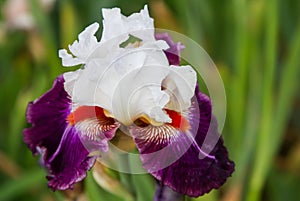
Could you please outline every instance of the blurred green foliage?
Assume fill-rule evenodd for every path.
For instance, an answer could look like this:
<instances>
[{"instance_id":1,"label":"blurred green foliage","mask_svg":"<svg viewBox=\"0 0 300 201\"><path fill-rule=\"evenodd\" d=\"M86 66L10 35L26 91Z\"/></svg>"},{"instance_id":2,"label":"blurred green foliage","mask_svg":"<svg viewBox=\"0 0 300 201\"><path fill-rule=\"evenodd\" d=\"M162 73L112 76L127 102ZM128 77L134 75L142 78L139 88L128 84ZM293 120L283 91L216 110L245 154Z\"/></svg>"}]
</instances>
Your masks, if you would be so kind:
<instances>
[{"instance_id":1,"label":"blurred green foliage","mask_svg":"<svg viewBox=\"0 0 300 201\"><path fill-rule=\"evenodd\" d=\"M27 0L25 12L33 18L32 26L26 29L13 25L12 20L21 20L16 17L24 12L17 6L13 6L14 15L7 14L9 0L1 0L0 4L1 8L0 23L0 188L0 201L21 200L64 200L68 192L53 192L47 188L44 170L38 167L38 158L33 156L22 140L22 129L27 126L25 120L25 112L27 104L45 92L51 85L54 78L66 70L61 66L57 51L73 41L84 27L95 21L101 22L101 7L120 7L125 15L138 11L147 3L158 28L170 29L183 33L199 43L210 55L218 67L225 84L228 102L227 119L223 135L231 157L236 162L236 171L233 176L220 191L213 191L207 195L196 199L185 198L186 200L235 201L243 200L248 201L271 201L284 200L295 201L299 200L300 173L300 95L299 91L300 59L300 0L230 0L226 1L216 0L143 0L139 1L129 0L67 0L55 1L51 8L43 6L38 0ZM130 178L127 184L123 182L128 189L139 201L151 199L155 188L152 178L146 175L121 175L120 178ZM90 174L83 184L85 195L84 200L121 200L123 199L106 191L97 185Z\"/></svg>"}]
</instances>

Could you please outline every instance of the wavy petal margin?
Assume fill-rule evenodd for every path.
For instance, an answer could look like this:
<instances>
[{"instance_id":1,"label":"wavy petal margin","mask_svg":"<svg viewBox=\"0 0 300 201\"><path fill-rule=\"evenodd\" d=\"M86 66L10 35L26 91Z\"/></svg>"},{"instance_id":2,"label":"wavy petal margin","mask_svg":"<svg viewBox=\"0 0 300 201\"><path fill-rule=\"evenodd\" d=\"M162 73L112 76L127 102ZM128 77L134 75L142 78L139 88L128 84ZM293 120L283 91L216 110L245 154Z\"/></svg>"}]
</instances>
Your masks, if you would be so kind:
<instances>
[{"instance_id":1,"label":"wavy petal margin","mask_svg":"<svg viewBox=\"0 0 300 201\"><path fill-rule=\"evenodd\" d=\"M219 188L234 171L234 163L228 157L228 153L223 144L223 140L219 135L217 129L217 123L215 119L211 114L211 103L209 98L200 92L197 86L195 96L192 101L192 105L185 116L190 125L189 131L184 131L175 128L169 125L153 127L155 126L140 127L135 126L130 129L139 150L144 168L150 172L155 178L159 180L161 185L165 185L179 193L194 197L197 197L209 192L210 190ZM210 131L217 137L218 141L211 153L204 153L200 148L204 141L210 125L212 127Z\"/></svg>"},{"instance_id":2,"label":"wavy petal margin","mask_svg":"<svg viewBox=\"0 0 300 201\"><path fill-rule=\"evenodd\" d=\"M29 103L27 107L26 118L28 123L32 124L31 128L24 129L24 140L30 149L34 154L38 154L42 149L47 148L47 152L44 155L44 160L48 161L50 157L54 154L57 149L59 145L64 132L68 124L66 119L70 112L71 108L71 101L68 95L64 89L64 80L62 75L56 78L51 89L35 101Z\"/></svg>"},{"instance_id":3,"label":"wavy petal margin","mask_svg":"<svg viewBox=\"0 0 300 201\"><path fill-rule=\"evenodd\" d=\"M48 172L47 178L49 181L48 185L54 190L63 190L72 188L74 183L80 181L86 177L86 171L92 167L96 158L95 156L89 156L90 152L89 148L93 147L93 151L98 150L103 151L107 150L107 141L113 137L115 131L119 125L115 122L110 121L104 116L99 115L94 108L85 111L82 121L70 123L71 105L71 100L64 88L64 80L63 76L59 76L54 82L53 87L38 99L30 103L27 108L26 117L28 123L33 124L31 128L23 129L24 141L33 153L42 155L41 162L43 166L47 168ZM90 123L82 123L84 121ZM93 135L93 139L89 138Z\"/></svg>"}]
</instances>

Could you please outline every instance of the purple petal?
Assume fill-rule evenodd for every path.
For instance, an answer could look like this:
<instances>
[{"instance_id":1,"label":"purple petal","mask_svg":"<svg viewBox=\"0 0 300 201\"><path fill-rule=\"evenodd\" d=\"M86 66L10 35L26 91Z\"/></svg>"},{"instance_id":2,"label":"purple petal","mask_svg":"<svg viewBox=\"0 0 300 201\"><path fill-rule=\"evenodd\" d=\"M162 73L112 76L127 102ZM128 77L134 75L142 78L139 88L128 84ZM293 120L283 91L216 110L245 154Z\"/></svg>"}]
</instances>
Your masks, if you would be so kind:
<instances>
[{"instance_id":1,"label":"purple petal","mask_svg":"<svg viewBox=\"0 0 300 201\"><path fill-rule=\"evenodd\" d=\"M53 87L47 92L38 99L34 101L29 103L27 108L26 115L27 122L32 124L31 128L24 129L24 140L25 142L34 154L38 153L40 149L45 148L48 150L45 154L45 160L47 160L53 155L60 143L63 134L67 126L66 119L70 112L71 106L71 101L68 95L64 89L64 81L63 76L59 76L54 82Z\"/></svg>"},{"instance_id":2,"label":"purple petal","mask_svg":"<svg viewBox=\"0 0 300 201\"><path fill-rule=\"evenodd\" d=\"M217 129L217 123L215 119L211 114L211 103L209 98L205 95L199 92L197 86L195 96L192 101L192 105L189 110L184 115L190 123L190 131L184 131L175 128L170 125L140 127L136 126L131 128L131 132L134 138L140 153L143 166L157 179L161 182L161 185L166 185L179 193L188 195L193 197L197 197L209 192L210 190L219 188L234 171L234 163L229 160L227 150L223 145L223 141L219 135ZM210 135L213 134L218 143L214 147L210 147L211 153L206 153L200 148L208 134L208 130ZM212 128L209 129L210 123ZM214 144L205 146L213 146Z\"/></svg>"},{"instance_id":3,"label":"purple petal","mask_svg":"<svg viewBox=\"0 0 300 201\"><path fill-rule=\"evenodd\" d=\"M71 112L71 100L64 89L64 81L63 76L59 76L55 81L52 88L46 93L38 99L28 104L26 115L27 122L32 124L31 128L24 129L24 141L34 154L39 154L42 156L41 161L42 165L46 167L49 173L47 177L49 181L48 185L54 190L64 190L72 187L74 183L82 180L86 175L86 171L90 169L95 161L95 157L89 157L90 148L96 149L102 151L107 149L107 141L113 137L114 133L118 126L115 122L111 125L107 124L113 122L104 117L95 120L92 116L81 121L73 125L67 120Z\"/></svg>"},{"instance_id":4,"label":"purple petal","mask_svg":"<svg viewBox=\"0 0 300 201\"><path fill-rule=\"evenodd\" d=\"M76 131L75 127L68 126L65 131L61 142L57 150L46 165L49 169L49 173L47 177L49 181L48 186L55 190L57 189L62 190L72 188L74 183L80 181L86 177L86 171L90 169L93 165L95 161L96 157L88 157L89 153L82 143L79 136L80 132Z\"/></svg>"},{"instance_id":5,"label":"purple petal","mask_svg":"<svg viewBox=\"0 0 300 201\"><path fill-rule=\"evenodd\" d=\"M164 51L168 59L170 65L180 65L180 52L184 49L184 45L182 45L179 41L178 43L174 43L174 42L171 37L170 37L168 33L156 33L155 36L156 39L159 40L165 40L169 46L169 49L168 49Z\"/></svg>"}]
</instances>

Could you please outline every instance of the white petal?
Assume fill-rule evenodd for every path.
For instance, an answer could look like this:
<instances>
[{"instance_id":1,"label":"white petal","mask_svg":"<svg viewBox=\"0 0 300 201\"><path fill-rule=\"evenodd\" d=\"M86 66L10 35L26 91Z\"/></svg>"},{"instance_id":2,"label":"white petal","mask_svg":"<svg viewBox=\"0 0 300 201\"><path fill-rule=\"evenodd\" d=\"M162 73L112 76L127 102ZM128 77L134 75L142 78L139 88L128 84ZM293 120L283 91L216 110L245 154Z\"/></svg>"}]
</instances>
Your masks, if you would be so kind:
<instances>
[{"instance_id":1,"label":"white petal","mask_svg":"<svg viewBox=\"0 0 300 201\"><path fill-rule=\"evenodd\" d=\"M63 76L65 81L64 84L64 88L67 93L71 96L72 96L74 88L75 82L77 81L78 77L80 74L82 70L81 69L77 69L79 70L64 73Z\"/></svg>"},{"instance_id":2,"label":"white petal","mask_svg":"<svg viewBox=\"0 0 300 201\"><path fill-rule=\"evenodd\" d=\"M149 17L148 7L146 6L139 13L135 13L127 17L121 14L121 12L119 8L106 9L102 9L103 19L104 17L103 24L103 32L101 42L108 41L108 40L122 36L119 42L123 42L127 38L129 34L133 35L145 41L155 41L154 34L154 26L153 19Z\"/></svg>"},{"instance_id":3,"label":"white petal","mask_svg":"<svg viewBox=\"0 0 300 201\"><path fill-rule=\"evenodd\" d=\"M84 68L71 73L64 74L65 82L65 89L72 98L73 108L83 105L98 106L104 108L114 118L125 125L130 125L135 120L140 117L147 117L152 121L165 123L172 121L164 109L169 108L180 112L190 106L196 83L196 72L189 66L169 66L168 60L163 50L170 48L165 41L155 41L154 34L153 19L149 17L148 10L146 6L140 13L136 13L128 17L123 16L118 8L108 9L103 9L104 27L101 42L98 42L94 35L98 28L99 24L94 24L85 29L79 36L79 41L75 41L69 48L72 54L68 54L66 50L60 50L59 54L63 60L63 65L68 65L85 64ZM131 46L124 48L119 47L120 43L128 39L128 33L137 36L143 40L139 47Z\"/></svg>"},{"instance_id":4,"label":"white petal","mask_svg":"<svg viewBox=\"0 0 300 201\"><path fill-rule=\"evenodd\" d=\"M69 45L69 49L72 54L67 53L67 50L63 49L59 51L59 57L62 58L62 62L63 66L72 66L80 64L84 64L87 63L89 57L93 52L99 44L96 37L94 36L97 31L99 27L99 23L94 23L89 26L82 32L79 34L78 38L79 40L74 41L72 45Z\"/></svg>"},{"instance_id":5,"label":"white petal","mask_svg":"<svg viewBox=\"0 0 300 201\"><path fill-rule=\"evenodd\" d=\"M62 65L65 66L73 66L81 64L85 64L83 63L85 62L75 57L74 59L73 55L69 54L66 49L62 49L60 50L59 51L59 56L62 60Z\"/></svg>"},{"instance_id":6,"label":"white petal","mask_svg":"<svg viewBox=\"0 0 300 201\"><path fill-rule=\"evenodd\" d=\"M170 47L169 46L166 41L162 40L157 40L159 41L149 41L151 42L145 41L147 42L143 43L143 48L149 48L162 50L166 50Z\"/></svg>"},{"instance_id":7,"label":"white petal","mask_svg":"<svg viewBox=\"0 0 300 201\"><path fill-rule=\"evenodd\" d=\"M194 70L191 66L175 66L171 65L171 70L169 74L165 79L163 82L163 86L168 94L170 95L171 99L172 100L168 103L167 108L170 109L180 112L189 108L191 104L191 99L194 95L197 78L196 72Z\"/></svg>"},{"instance_id":8,"label":"white petal","mask_svg":"<svg viewBox=\"0 0 300 201\"><path fill-rule=\"evenodd\" d=\"M161 83L168 74L170 70L167 59L164 53L156 43L152 45L148 44L146 48L142 46L138 48L127 49L121 48L117 50L114 59L107 55L103 58L94 59L87 63L85 69L81 71L74 85L72 97L74 104L79 105L95 105L104 108L108 111L118 120L124 124L129 124L141 115L146 115L156 121L163 122L170 122L168 115L163 112L163 108L169 101L169 95L165 92L161 90Z\"/></svg>"},{"instance_id":9,"label":"white petal","mask_svg":"<svg viewBox=\"0 0 300 201\"><path fill-rule=\"evenodd\" d=\"M151 65L140 68L132 71L125 76L119 83L115 91L114 92L112 101L113 105L112 109L112 113L115 118L120 119L123 124L129 125L135 120L139 117L145 115L154 120L158 122L170 122L171 120L167 114L162 111L165 105L169 100L168 94L161 90L161 85L162 81L168 73L168 68L164 68L160 66Z\"/></svg>"}]
</instances>

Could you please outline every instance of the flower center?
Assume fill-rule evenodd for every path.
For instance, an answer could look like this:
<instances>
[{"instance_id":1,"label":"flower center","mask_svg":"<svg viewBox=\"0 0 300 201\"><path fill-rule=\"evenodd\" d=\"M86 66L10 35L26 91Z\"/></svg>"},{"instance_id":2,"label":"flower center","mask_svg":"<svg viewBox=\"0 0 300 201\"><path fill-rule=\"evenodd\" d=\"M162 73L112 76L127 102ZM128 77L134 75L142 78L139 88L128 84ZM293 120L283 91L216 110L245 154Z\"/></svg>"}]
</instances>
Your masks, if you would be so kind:
<instances>
[{"instance_id":1,"label":"flower center","mask_svg":"<svg viewBox=\"0 0 300 201\"><path fill-rule=\"evenodd\" d=\"M154 120L149 118L148 116L144 115L141 117L136 121L135 122L136 125L141 126L149 125L150 124L154 126L161 126L165 124L169 125L177 129L179 129L185 132L189 130L190 129L190 125L187 119L184 117L178 112L171 110L167 109L163 110L167 113L172 120L172 121L173 122L169 123L158 122Z\"/></svg>"}]
</instances>

